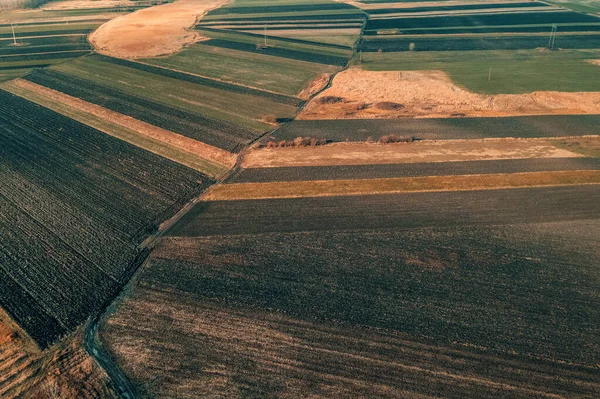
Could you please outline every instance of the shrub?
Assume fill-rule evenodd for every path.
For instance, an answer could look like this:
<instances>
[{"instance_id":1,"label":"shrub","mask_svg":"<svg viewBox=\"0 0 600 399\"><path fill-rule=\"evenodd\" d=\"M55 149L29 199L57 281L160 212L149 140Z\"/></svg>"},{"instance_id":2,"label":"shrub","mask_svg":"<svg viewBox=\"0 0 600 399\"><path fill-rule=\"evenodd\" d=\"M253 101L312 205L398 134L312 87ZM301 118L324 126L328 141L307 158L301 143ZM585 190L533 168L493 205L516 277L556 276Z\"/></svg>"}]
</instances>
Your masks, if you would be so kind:
<instances>
[{"instance_id":1,"label":"shrub","mask_svg":"<svg viewBox=\"0 0 600 399\"><path fill-rule=\"evenodd\" d=\"M384 144L392 143L405 142L410 142L414 141L414 137L401 137L394 134L389 134L391 135L386 135L382 136L379 140L379 143Z\"/></svg>"},{"instance_id":2,"label":"shrub","mask_svg":"<svg viewBox=\"0 0 600 399\"><path fill-rule=\"evenodd\" d=\"M277 117L273 114L266 114L268 115L263 115L262 120L267 123L272 124L276 124L277 122Z\"/></svg>"},{"instance_id":3,"label":"shrub","mask_svg":"<svg viewBox=\"0 0 600 399\"><path fill-rule=\"evenodd\" d=\"M393 102L386 101L384 102L379 102L375 104L375 107L381 110L398 110L403 108L404 106L401 104Z\"/></svg>"},{"instance_id":4,"label":"shrub","mask_svg":"<svg viewBox=\"0 0 600 399\"><path fill-rule=\"evenodd\" d=\"M343 101L343 98L334 96L324 96L319 98L315 101L319 104L335 104Z\"/></svg>"}]
</instances>

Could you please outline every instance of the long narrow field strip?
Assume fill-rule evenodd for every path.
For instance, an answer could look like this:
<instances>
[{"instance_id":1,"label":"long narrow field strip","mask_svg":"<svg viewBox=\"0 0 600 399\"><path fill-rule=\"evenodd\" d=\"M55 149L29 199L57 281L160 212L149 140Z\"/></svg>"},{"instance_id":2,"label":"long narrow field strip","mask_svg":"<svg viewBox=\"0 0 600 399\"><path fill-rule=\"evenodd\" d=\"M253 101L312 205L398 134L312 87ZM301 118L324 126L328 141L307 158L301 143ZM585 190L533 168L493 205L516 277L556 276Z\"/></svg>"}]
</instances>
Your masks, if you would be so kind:
<instances>
[{"instance_id":1,"label":"long narrow field strip","mask_svg":"<svg viewBox=\"0 0 600 399\"><path fill-rule=\"evenodd\" d=\"M412 137L416 140L439 140L501 138L532 138L595 135L599 135L600 115L551 115L529 116L492 117L421 118L413 119L407 118L385 119L305 120L296 120L284 126L273 135L276 140L292 140L300 136L304 137L308 136L324 138L333 142L356 141L366 141L370 137L375 140L384 135L395 134L402 137Z\"/></svg>"},{"instance_id":2,"label":"long narrow field strip","mask_svg":"<svg viewBox=\"0 0 600 399\"><path fill-rule=\"evenodd\" d=\"M218 177L222 175L234 165L236 159L235 155L223 150L135 119L99 106L22 79L17 79L2 85L3 89L44 106L80 122L154 153L193 168L212 177Z\"/></svg>"},{"instance_id":3,"label":"long narrow field strip","mask_svg":"<svg viewBox=\"0 0 600 399\"><path fill-rule=\"evenodd\" d=\"M506 36L490 35L492 36L477 35L479 36L433 37L416 37L386 38L364 39L358 47L359 51L372 52L382 52L423 51L460 51L483 50L512 50L545 48L548 44L548 35L528 35ZM600 34L557 34L556 41L556 47L567 49L600 49Z\"/></svg>"},{"instance_id":4,"label":"long narrow field strip","mask_svg":"<svg viewBox=\"0 0 600 399\"><path fill-rule=\"evenodd\" d=\"M535 158L446 162L430 162L387 164L342 165L290 167L274 167L239 169L227 179L226 183L255 183L323 180L358 179L435 176L511 173L574 170L600 170L600 158Z\"/></svg>"},{"instance_id":5,"label":"long narrow field strip","mask_svg":"<svg viewBox=\"0 0 600 399\"><path fill-rule=\"evenodd\" d=\"M564 221L599 219L600 215L600 184L588 184L577 186L553 186L504 189L397 193L350 196L329 196L294 198L283 198L229 201L202 201L187 214L167 234L171 236L192 237L223 236L285 232L328 231L355 229L369 230L382 229L438 228L443 227L520 224L529 223L553 223ZM578 234L597 241L598 236L589 236L585 230ZM376 259L375 253L368 252L364 255ZM391 246L398 248L400 242L391 242ZM275 247L269 244L272 252Z\"/></svg>"},{"instance_id":6,"label":"long narrow field strip","mask_svg":"<svg viewBox=\"0 0 600 399\"><path fill-rule=\"evenodd\" d=\"M1 276L0 305L44 348L68 332L72 331L116 294L147 251L139 246L148 235L156 231L158 224L178 211L180 207L207 187L213 180L201 173L120 140L0 89L0 241L7 250L0 251L0 272Z\"/></svg>"},{"instance_id":7,"label":"long narrow field strip","mask_svg":"<svg viewBox=\"0 0 600 399\"><path fill-rule=\"evenodd\" d=\"M205 195L205 200L214 201L223 201L280 198L292 198L353 195L367 195L426 191L430 192L441 191L486 190L513 188L594 184L600 184L600 170L583 170L576 171L529 172L508 174L495 174L398 178L299 181L285 182L251 183L240 183L224 184L215 186Z\"/></svg>"},{"instance_id":8,"label":"long narrow field strip","mask_svg":"<svg viewBox=\"0 0 600 399\"><path fill-rule=\"evenodd\" d=\"M434 162L542 158L569 158L583 156L570 150L566 146L557 147L558 141L542 139L519 140L509 139L487 139L485 140L464 140L420 141L409 143L385 144L345 144L340 143L318 147L307 147L297 148L293 147L272 149L264 148L252 150L245 155L243 162L245 168L289 167L312 166L352 165Z\"/></svg>"}]
</instances>

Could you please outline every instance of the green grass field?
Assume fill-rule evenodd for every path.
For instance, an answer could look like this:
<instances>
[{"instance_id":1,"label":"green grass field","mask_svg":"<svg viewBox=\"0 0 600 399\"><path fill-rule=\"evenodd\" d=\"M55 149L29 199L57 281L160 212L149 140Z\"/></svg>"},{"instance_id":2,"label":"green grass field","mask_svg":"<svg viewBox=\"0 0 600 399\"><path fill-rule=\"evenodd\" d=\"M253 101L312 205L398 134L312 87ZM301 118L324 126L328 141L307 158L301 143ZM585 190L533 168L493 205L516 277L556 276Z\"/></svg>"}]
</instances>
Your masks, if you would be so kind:
<instances>
[{"instance_id":1,"label":"green grass field","mask_svg":"<svg viewBox=\"0 0 600 399\"><path fill-rule=\"evenodd\" d=\"M575 11L590 13L596 13L600 12L600 3L596 0L549 0L549 2L564 7L571 9Z\"/></svg>"},{"instance_id":2,"label":"green grass field","mask_svg":"<svg viewBox=\"0 0 600 399\"><path fill-rule=\"evenodd\" d=\"M183 52L167 57L156 58L143 61L156 65L250 86L289 95L296 95L311 81L321 73L333 73L339 69L334 66L314 63L260 54L199 44L190 47Z\"/></svg>"},{"instance_id":3,"label":"green grass field","mask_svg":"<svg viewBox=\"0 0 600 399\"><path fill-rule=\"evenodd\" d=\"M501 51L422 52L380 53L362 53L362 67L367 70L379 71L390 70L443 70L458 84L474 92L490 94L509 93L525 93L535 91L551 90L571 92L586 91L600 91L600 66L590 64L588 60L600 59L600 50L567 50L550 52L526 50L512 51ZM491 80L488 81L491 66Z\"/></svg>"}]
</instances>

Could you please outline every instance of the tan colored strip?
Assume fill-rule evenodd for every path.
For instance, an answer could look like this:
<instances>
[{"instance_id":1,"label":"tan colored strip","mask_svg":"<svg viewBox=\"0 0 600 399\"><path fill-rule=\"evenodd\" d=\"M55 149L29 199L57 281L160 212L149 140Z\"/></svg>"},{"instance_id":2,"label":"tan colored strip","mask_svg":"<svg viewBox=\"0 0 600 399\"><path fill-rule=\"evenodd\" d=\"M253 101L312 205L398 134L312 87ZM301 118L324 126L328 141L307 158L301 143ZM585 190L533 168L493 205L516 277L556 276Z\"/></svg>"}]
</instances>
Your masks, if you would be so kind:
<instances>
[{"instance_id":1,"label":"tan colored strip","mask_svg":"<svg viewBox=\"0 0 600 399\"><path fill-rule=\"evenodd\" d=\"M376 194L431 191L450 191L483 190L528 187L557 186L591 184L600 184L600 171L594 170L576 171L534 172L507 174L490 174L447 176L437 176L402 178L390 178L349 180L280 182L224 184L215 186L207 193L204 199L212 201L221 200L237 200L279 198L290 198Z\"/></svg>"},{"instance_id":2,"label":"tan colored strip","mask_svg":"<svg viewBox=\"0 0 600 399\"><path fill-rule=\"evenodd\" d=\"M232 167L236 161L236 155L224 150L158 127L136 119L68 95L46 87L21 79L16 79L12 83L18 87L43 95L53 100L98 117L103 118L134 131L142 135L168 144L173 147L198 156L218 163L228 168Z\"/></svg>"}]
</instances>

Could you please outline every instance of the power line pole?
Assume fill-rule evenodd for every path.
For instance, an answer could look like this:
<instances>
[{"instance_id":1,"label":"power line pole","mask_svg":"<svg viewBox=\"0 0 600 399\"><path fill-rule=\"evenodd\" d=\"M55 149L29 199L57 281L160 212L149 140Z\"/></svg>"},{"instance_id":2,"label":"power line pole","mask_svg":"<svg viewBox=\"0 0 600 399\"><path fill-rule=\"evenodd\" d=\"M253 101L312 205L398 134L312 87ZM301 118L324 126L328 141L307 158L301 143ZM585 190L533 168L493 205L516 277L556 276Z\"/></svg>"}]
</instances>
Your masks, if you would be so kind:
<instances>
[{"instance_id":1,"label":"power line pole","mask_svg":"<svg viewBox=\"0 0 600 399\"><path fill-rule=\"evenodd\" d=\"M16 46L17 44L14 28L13 24L11 24L11 28L13 36L14 45Z\"/></svg>"},{"instance_id":2,"label":"power line pole","mask_svg":"<svg viewBox=\"0 0 600 399\"><path fill-rule=\"evenodd\" d=\"M551 51L552 50L554 49L556 33L557 32L557 28L556 24L553 24L549 40L548 47Z\"/></svg>"},{"instance_id":3,"label":"power line pole","mask_svg":"<svg viewBox=\"0 0 600 399\"><path fill-rule=\"evenodd\" d=\"M490 65L488 77L488 81L492 80L491 79L492 73L492 68Z\"/></svg>"},{"instance_id":4,"label":"power line pole","mask_svg":"<svg viewBox=\"0 0 600 399\"><path fill-rule=\"evenodd\" d=\"M267 24L265 24L264 29L264 46L266 49L267 45Z\"/></svg>"}]
</instances>

